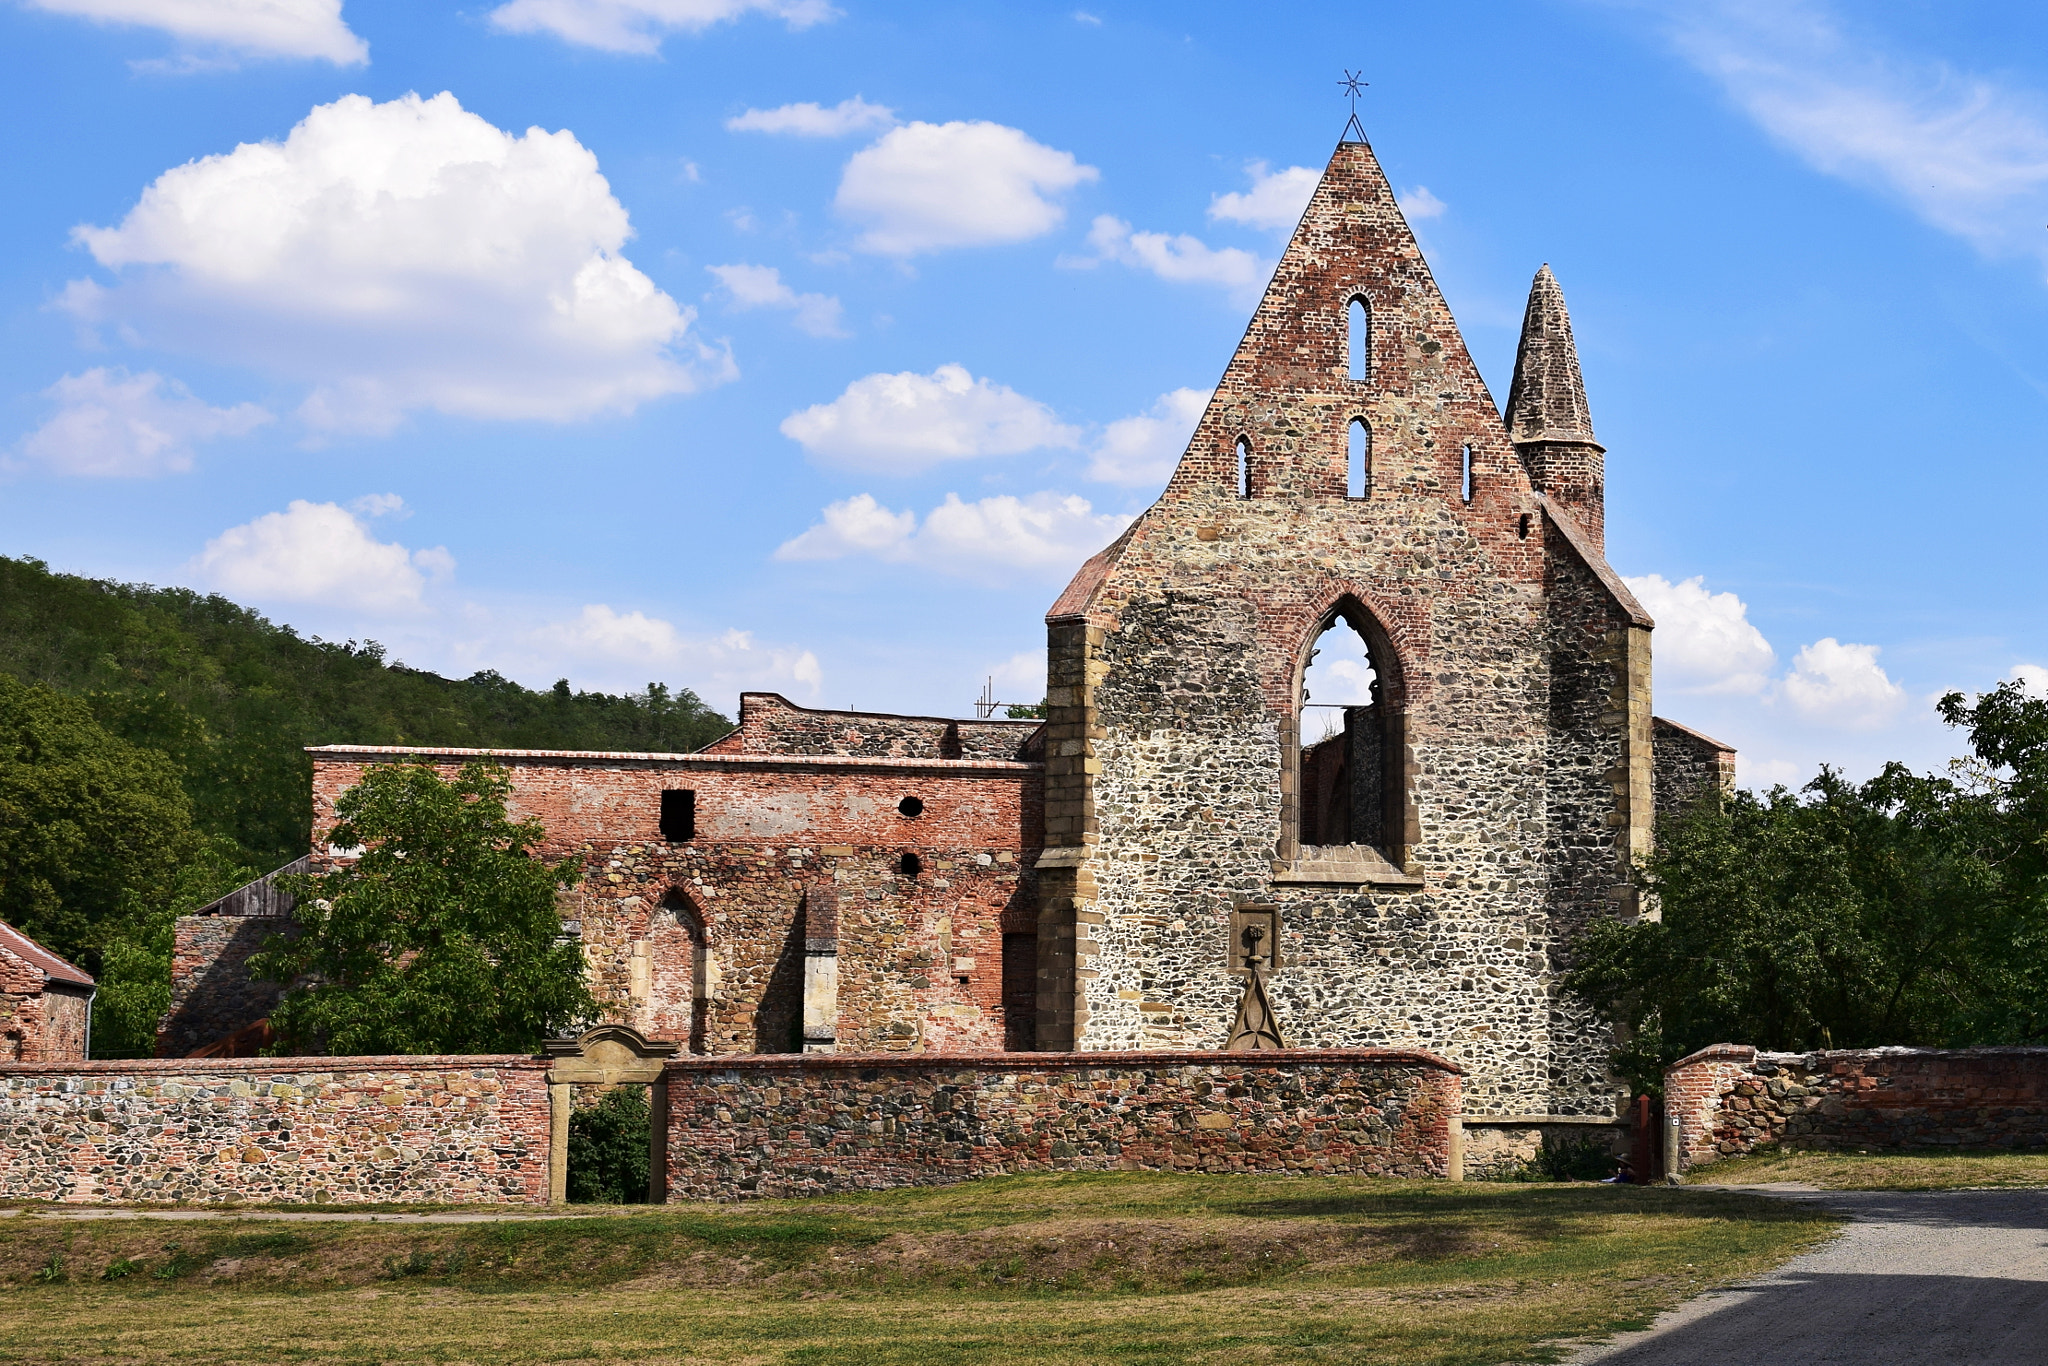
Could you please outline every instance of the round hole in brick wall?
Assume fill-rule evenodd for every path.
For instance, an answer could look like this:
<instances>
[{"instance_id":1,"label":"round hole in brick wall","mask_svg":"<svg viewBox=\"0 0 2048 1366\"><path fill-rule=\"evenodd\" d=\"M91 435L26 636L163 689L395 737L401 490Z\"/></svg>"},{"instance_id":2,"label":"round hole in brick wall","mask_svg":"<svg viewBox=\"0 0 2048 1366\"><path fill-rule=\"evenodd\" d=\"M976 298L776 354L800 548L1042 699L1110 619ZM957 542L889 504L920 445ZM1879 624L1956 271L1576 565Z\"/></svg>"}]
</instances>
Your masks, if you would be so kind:
<instances>
[{"instance_id":1,"label":"round hole in brick wall","mask_svg":"<svg viewBox=\"0 0 2048 1366\"><path fill-rule=\"evenodd\" d=\"M898 804L898 812L908 818L915 818L921 815L924 809L924 803L917 796L905 796Z\"/></svg>"},{"instance_id":2,"label":"round hole in brick wall","mask_svg":"<svg viewBox=\"0 0 2048 1366\"><path fill-rule=\"evenodd\" d=\"M914 877L920 874L922 870L922 861L919 855L913 852L907 852L901 855L900 870L904 876Z\"/></svg>"}]
</instances>

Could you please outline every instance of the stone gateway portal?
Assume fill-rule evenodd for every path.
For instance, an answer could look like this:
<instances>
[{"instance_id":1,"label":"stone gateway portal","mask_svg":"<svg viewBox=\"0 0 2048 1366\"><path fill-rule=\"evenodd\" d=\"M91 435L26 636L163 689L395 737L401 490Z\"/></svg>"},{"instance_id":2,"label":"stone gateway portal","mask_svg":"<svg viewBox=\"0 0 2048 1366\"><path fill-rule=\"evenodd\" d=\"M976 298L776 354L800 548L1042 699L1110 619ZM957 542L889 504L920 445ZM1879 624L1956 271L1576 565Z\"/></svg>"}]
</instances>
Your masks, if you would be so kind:
<instances>
[{"instance_id":1,"label":"stone gateway portal","mask_svg":"<svg viewBox=\"0 0 2048 1366\"><path fill-rule=\"evenodd\" d=\"M737 730L697 754L505 752L519 812L546 824L549 856L579 859L586 879L561 908L610 1020L694 1054L961 1055L1246 1048L1426 1050L1460 1067L1467 1160L1476 1165L1529 1151L1546 1127L1616 1122L1618 1087L1604 1069L1611 1038L1560 992L1574 939L1592 919L1638 915L1630 867L1649 850L1654 816L1733 776L1731 750L1650 713L1650 619L1604 559L1604 449L1595 437L1563 295L1547 267L1536 274L1504 415L1485 385L1369 145L1339 144L1175 472L1155 504L1079 571L1049 611L1045 720L963 720L805 709L772 694L743 694ZM230 919L271 900L249 893L182 921L164 1051L181 1056L250 1025L275 997L247 983ZM447 748L315 748L315 864L350 856L326 843L336 799L371 764L407 758L452 768L477 755ZM1318 651L1345 640L1370 690L1342 701L1303 695Z\"/></svg>"}]
</instances>

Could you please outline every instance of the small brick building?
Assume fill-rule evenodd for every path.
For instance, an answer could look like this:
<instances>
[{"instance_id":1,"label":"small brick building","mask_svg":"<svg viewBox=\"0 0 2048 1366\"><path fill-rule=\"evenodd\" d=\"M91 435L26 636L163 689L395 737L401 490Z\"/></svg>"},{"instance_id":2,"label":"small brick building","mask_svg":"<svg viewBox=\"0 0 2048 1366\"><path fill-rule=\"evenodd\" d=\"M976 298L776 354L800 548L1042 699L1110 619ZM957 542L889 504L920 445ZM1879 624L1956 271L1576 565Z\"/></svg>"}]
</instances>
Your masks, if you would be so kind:
<instances>
[{"instance_id":1,"label":"small brick building","mask_svg":"<svg viewBox=\"0 0 2048 1366\"><path fill-rule=\"evenodd\" d=\"M59 1063L84 1060L89 1046L91 1010L95 979L10 926L0 922L0 1062Z\"/></svg>"},{"instance_id":2,"label":"small brick building","mask_svg":"<svg viewBox=\"0 0 2048 1366\"><path fill-rule=\"evenodd\" d=\"M739 729L697 755L506 753L519 810L544 820L551 854L581 858L588 877L565 913L615 1018L702 1052L1220 1049L1246 981L1231 926L1248 906L1276 927L1270 998L1288 1046L1428 1049L1465 1067L1465 1121L1524 1147L1541 1128L1614 1120L1605 1031L1561 994L1573 938L1595 917L1638 915L1630 865L1649 851L1655 816L1733 778L1729 747L1650 714L1650 619L1604 559L1604 449L1595 438L1563 296L1547 267L1536 276L1504 417L1483 382L1370 148L1340 143L1175 473L1155 505L1076 575L1049 612L1048 718L1041 724L806 710L769 693L742 696ZM1371 702L1343 708L1330 737L1303 748L1304 674L1325 631L1356 631L1374 677ZM371 763L412 756L454 768L467 751L330 746L315 750L315 859L336 798ZM181 925L179 992L166 1040L236 1023L207 1013Z\"/></svg>"}]
</instances>

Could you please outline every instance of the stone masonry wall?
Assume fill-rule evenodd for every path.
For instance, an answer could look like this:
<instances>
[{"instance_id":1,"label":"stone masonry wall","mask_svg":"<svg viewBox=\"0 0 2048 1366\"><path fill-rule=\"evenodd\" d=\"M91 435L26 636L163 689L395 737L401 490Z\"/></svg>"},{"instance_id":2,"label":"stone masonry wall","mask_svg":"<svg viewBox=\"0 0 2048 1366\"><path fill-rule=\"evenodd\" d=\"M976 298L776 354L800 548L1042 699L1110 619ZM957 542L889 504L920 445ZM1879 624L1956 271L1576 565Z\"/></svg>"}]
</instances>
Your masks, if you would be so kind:
<instances>
[{"instance_id":1,"label":"stone masonry wall","mask_svg":"<svg viewBox=\"0 0 2048 1366\"><path fill-rule=\"evenodd\" d=\"M1762 1052L1743 1046L1717 1045L1684 1058L1666 1073L1666 1113L1679 1119L1682 1167L1697 1166L1773 1143L1795 1149L1862 1150L2048 1148L2048 1047L1838 1050L1800 1054Z\"/></svg>"},{"instance_id":2,"label":"stone masonry wall","mask_svg":"<svg viewBox=\"0 0 2048 1366\"><path fill-rule=\"evenodd\" d=\"M586 871L583 885L565 899L565 916L582 936L593 983L611 1018L708 1054L791 1052L800 1047L805 894L814 883L831 885L838 903L838 1049L859 1052L1000 1050L1004 1043L1003 935L1035 928L1031 865L1040 837L1040 768L1007 761L733 755L667 756L516 752L494 756L512 772L514 813L540 818L548 833L543 856L576 858ZM315 751L315 837L333 824L333 801L372 762L399 759L408 752L332 747ZM660 793L667 787L696 792L696 838L672 843L660 831ZM414 752L451 773L470 753L423 750ZM923 804L914 817L900 808L907 796ZM907 874L904 855L916 854L920 869Z\"/></svg>"},{"instance_id":3,"label":"stone masonry wall","mask_svg":"<svg viewBox=\"0 0 2048 1366\"><path fill-rule=\"evenodd\" d=\"M157 1052L160 1057L181 1058L267 1016L284 993L283 985L252 979L246 961L274 935L291 930L291 921L269 916L253 917L218 914L179 917L174 928L171 1005L158 1027Z\"/></svg>"},{"instance_id":4,"label":"stone masonry wall","mask_svg":"<svg viewBox=\"0 0 2048 1366\"><path fill-rule=\"evenodd\" d=\"M48 983L40 970L12 955L0 951L0 1063L17 1061L76 1060L84 1057L88 998L84 990L73 991Z\"/></svg>"},{"instance_id":5,"label":"stone masonry wall","mask_svg":"<svg viewBox=\"0 0 2048 1366\"><path fill-rule=\"evenodd\" d=\"M1451 1175L1460 1078L1455 1068L1428 1054L1377 1050L1331 1050L1252 1055L1133 1052L989 1057L853 1058L823 1055L784 1059L680 1060L668 1066L670 1200L793 1196L951 1182L1026 1171L1099 1170L1241 1171L1422 1177Z\"/></svg>"},{"instance_id":6,"label":"stone masonry wall","mask_svg":"<svg viewBox=\"0 0 2048 1366\"><path fill-rule=\"evenodd\" d=\"M735 731L705 749L707 753L731 753L951 759L1017 760L1036 757L1023 752L1043 723L1029 720L965 720L801 708L775 693L741 693L739 725Z\"/></svg>"},{"instance_id":7,"label":"stone masonry wall","mask_svg":"<svg viewBox=\"0 0 2048 1366\"><path fill-rule=\"evenodd\" d=\"M1271 996L1290 1045L1429 1048L1468 1068L1464 1102L1471 1113L1603 1116L1617 1103L1602 1063L1610 1041L1594 1021L1556 1006L1558 948L1590 915L1614 912L1632 848L1648 840L1648 628L1604 565L1588 566L1544 509L1369 149L1340 146L1164 495L1123 538L1084 568L1049 614L1048 849L1041 864L1041 1046L1099 1049L1220 1047L1239 993L1226 940L1233 901L1277 902L1283 926ZM1367 638L1395 735L1387 849L1401 876L1344 887L1293 874L1299 849L1297 725L1303 667L1319 632L1340 615ZM1346 426L1359 417L1371 428L1371 496L1346 496ZM1356 296L1369 303L1371 367L1363 380L1348 374L1346 305ZM1558 705L1584 710L1565 775L1552 727ZM1577 578L1562 617L1545 596L1558 575ZM1249 442L1249 490L1239 489L1237 448Z\"/></svg>"},{"instance_id":8,"label":"stone masonry wall","mask_svg":"<svg viewBox=\"0 0 2048 1366\"><path fill-rule=\"evenodd\" d=\"M1682 725L1659 717L1654 720L1655 789L1657 818L1662 821L1683 813L1707 791L1732 792L1736 776L1736 752L1733 748Z\"/></svg>"},{"instance_id":9,"label":"stone masonry wall","mask_svg":"<svg viewBox=\"0 0 2048 1366\"><path fill-rule=\"evenodd\" d=\"M0 1066L0 1199L82 1203L398 1203L546 1203L550 1115L543 1060L520 1057L401 1057L114 1062Z\"/></svg>"}]
</instances>

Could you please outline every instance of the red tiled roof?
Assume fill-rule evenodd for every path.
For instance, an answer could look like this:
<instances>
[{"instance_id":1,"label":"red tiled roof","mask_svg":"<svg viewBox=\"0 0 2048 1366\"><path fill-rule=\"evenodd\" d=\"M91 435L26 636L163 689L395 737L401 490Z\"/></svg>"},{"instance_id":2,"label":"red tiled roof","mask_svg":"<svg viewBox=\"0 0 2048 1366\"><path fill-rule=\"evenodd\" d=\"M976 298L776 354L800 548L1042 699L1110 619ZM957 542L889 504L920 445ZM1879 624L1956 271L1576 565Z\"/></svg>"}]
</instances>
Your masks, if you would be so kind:
<instances>
[{"instance_id":1,"label":"red tiled roof","mask_svg":"<svg viewBox=\"0 0 2048 1366\"><path fill-rule=\"evenodd\" d=\"M0 922L0 948L26 961L46 974L49 979L90 988L96 985L93 978L4 922Z\"/></svg>"}]
</instances>

